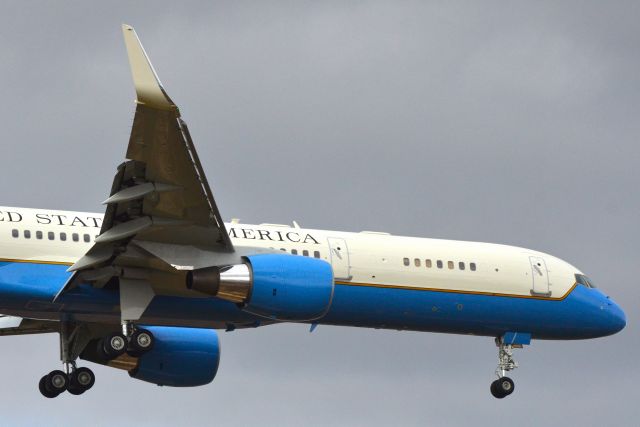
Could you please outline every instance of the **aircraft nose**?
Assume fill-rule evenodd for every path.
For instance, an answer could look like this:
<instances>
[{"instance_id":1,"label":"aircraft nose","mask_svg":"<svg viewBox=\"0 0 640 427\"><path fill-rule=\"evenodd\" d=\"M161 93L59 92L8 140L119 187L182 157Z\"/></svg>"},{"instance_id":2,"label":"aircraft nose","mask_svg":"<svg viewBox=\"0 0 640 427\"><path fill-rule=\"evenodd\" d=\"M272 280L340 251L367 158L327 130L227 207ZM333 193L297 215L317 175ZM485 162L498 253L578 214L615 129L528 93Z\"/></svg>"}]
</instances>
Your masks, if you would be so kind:
<instances>
[{"instance_id":1,"label":"aircraft nose","mask_svg":"<svg viewBox=\"0 0 640 427\"><path fill-rule=\"evenodd\" d=\"M624 312L618 304L613 301L609 299L608 301L609 323L609 328L610 334L614 334L620 331L625 328L626 324L626 316Z\"/></svg>"}]
</instances>

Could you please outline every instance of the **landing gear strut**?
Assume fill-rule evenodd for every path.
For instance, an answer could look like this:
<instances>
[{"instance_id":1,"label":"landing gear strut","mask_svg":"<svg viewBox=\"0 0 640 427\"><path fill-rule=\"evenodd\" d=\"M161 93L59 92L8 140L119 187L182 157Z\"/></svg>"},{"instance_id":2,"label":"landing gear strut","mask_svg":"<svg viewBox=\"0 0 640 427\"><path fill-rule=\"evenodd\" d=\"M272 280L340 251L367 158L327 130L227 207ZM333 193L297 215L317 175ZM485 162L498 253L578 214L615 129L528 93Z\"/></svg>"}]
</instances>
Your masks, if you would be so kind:
<instances>
[{"instance_id":1,"label":"landing gear strut","mask_svg":"<svg viewBox=\"0 0 640 427\"><path fill-rule=\"evenodd\" d=\"M60 357L65 370L54 370L40 379L39 388L42 395L48 398L54 398L66 391L74 395L79 395L90 389L95 384L95 375L89 368L76 366L76 361L83 350L92 339L92 335L86 325L63 321L60 330ZM128 321L122 323L122 333L118 332L112 333L98 340L96 348L98 355L106 362L126 354L133 357L139 357L152 349L155 341L153 334L148 330L135 327L132 322Z\"/></svg>"},{"instance_id":2,"label":"landing gear strut","mask_svg":"<svg viewBox=\"0 0 640 427\"><path fill-rule=\"evenodd\" d=\"M89 332L85 326L63 321L61 322L60 337L60 347L61 359L64 366L64 370L55 370L42 377L39 382L39 389L43 396L50 398L56 397L65 391L75 395L79 395L90 389L93 385L95 381L95 376L91 370L87 368L77 368L75 361L90 338Z\"/></svg>"},{"instance_id":3,"label":"landing gear strut","mask_svg":"<svg viewBox=\"0 0 640 427\"><path fill-rule=\"evenodd\" d=\"M513 380L505 375L506 373L513 370L519 366L513 357L513 348L522 348L522 345L516 344L505 344L502 338L496 338L495 342L498 349L498 365L495 373L498 379L493 382L490 387L491 394L496 398L501 399L513 393L515 386Z\"/></svg>"}]
</instances>

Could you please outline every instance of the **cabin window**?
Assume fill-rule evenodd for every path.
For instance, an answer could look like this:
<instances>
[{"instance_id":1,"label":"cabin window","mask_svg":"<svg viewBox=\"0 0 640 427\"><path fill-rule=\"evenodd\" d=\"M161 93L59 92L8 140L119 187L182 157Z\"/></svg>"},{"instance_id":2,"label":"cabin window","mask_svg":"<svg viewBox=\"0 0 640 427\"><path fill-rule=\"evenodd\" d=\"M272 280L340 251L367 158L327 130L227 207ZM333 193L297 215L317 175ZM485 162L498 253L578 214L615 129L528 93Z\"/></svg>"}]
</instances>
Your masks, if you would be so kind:
<instances>
[{"instance_id":1,"label":"cabin window","mask_svg":"<svg viewBox=\"0 0 640 427\"><path fill-rule=\"evenodd\" d=\"M454 262L452 261L448 261L448 267L450 270L454 269Z\"/></svg>"},{"instance_id":2,"label":"cabin window","mask_svg":"<svg viewBox=\"0 0 640 427\"><path fill-rule=\"evenodd\" d=\"M459 262L459 269L461 270L465 270L465 263L463 262Z\"/></svg>"},{"instance_id":3,"label":"cabin window","mask_svg":"<svg viewBox=\"0 0 640 427\"><path fill-rule=\"evenodd\" d=\"M62 232L60 234L60 240L62 241L66 241L67 238L66 233Z\"/></svg>"},{"instance_id":4,"label":"cabin window","mask_svg":"<svg viewBox=\"0 0 640 427\"><path fill-rule=\"evenodd\" d=\"M17 229L13 229L12 231L12 235L14 238L18 238L19 236L19 231Z\"/></svg>"},{"instance_id":5,"label":"cabin window","mask_svg":"<svg viewBox=\"0 0 640 427\"><path fill-rule=\"evenodd\" d=\"M302 252L303 256L309 256L309 251L307 250L303 250Z\"/></svg>"},{"instance_id":6,"label":"cabin window","mask_svg":"<svg viewBox=\"0 0 640 427\"><path fill-rule=\"evenodd\" d=\"M472 271L476 271L476 264L474 263L470 263L470 270Z\"/></svg>"},{"instance_id":7,"label":"cabin window","mask_svg":"<svg viewBox=\"0 0 640 427\"><path fill-rule=\"evenodd\" d=\"M297 255L298 253L297 249L292 249L291 252L293 255Z\"/></svg>"},{"instance_id":8,"label":"cabin window","mask_svg":"<svg viewBox=\"0 0 640 427\"><path fill-rule=\"evenodd\" d=\"M83 237L84 242L90 242L91 239L89 234L84 234Z\"/></svg>"},{"instance_id":9,"label":"cabin window","mask_svg":"<svg viewBox=\"0 0 640 427\"><path fill-rule=\"evenodd\" d=\"M31 231L29 230L24 230L23 235L24 233L24 238L29 239L31 238Z\"/></svg>"},{"instance_id":10,"label":"cabin window","mask_svg":"<svg viewBox=\"0 0 640 427\"><path fill-rule=\"evenodd\" d=\"M48 238L49 240L53 240L55 239L55 235L54 232L48 232Z\"/></svg>"},{"instance_id":11,"label":"cabin window","mask_svg":"<svg viewBox=\"0 0 640 427\"><path fill-rule=\"evenodd\" d=\"M406 266L409 266L410 265L410 261L409 258L404 258L403 260L403 264Z\"/></svg>"},{"instance_id":12,"label":"cabin window","mask_svg":"<svg viewBox=\"0 0 640 427\"><path fill-rule=\"evenodd\" d=\"M443 261L441 260L437 260L437 264L436 262L437 268L442 269L443 267Z\"/></svg>"},{"instance_id":13,"label":"cabin window","mask_svg":"<svg viewBox=\"0 0 640 427\"><path fill-rule=\"evenodd\" d=\"M425 266L426 268L430 268L432 267L432 263L431 259L426 259L425 262Z\"/></svg>"},{"instance_id":14,"label":"cabin window","mask_svg":"<svg viewBox=\"0 0 640 427\"><path fill-rule=\"evenodd\" d=\"M415 258L414 261L414 263L416 267L420 267L421 264L421 260L419 258Z\"/></svg>"},{"instance_id":15,"label":"cabin window","mask_svg":"<svg viewBox=\"0 0 640 427\"><path fill-rule=\"evenodd\" d=\"M78 242L79 240L79 235L77 233L73 233L72 235L72 239L74 242Z\"/></svg>"},{"instance_id":16,"label":"cabin window","mask_svg":"<svg viewBox=\"0 0 640 427\"><path fill-rule=\"evenodd\" d=\"M316 258L320 258L320 252L318 251L314 251L314 257Z\"/></svg>"},{"instance_id":17,"label":"cabin window","mask_svg":"<svg viewBox=\"0 0 640 427\"><path fill-rule=\"evenodd\" d=\"M36 231L36 238L40 240L43 238L43 232L41 231Z\"/></svg>"}]
</instances>

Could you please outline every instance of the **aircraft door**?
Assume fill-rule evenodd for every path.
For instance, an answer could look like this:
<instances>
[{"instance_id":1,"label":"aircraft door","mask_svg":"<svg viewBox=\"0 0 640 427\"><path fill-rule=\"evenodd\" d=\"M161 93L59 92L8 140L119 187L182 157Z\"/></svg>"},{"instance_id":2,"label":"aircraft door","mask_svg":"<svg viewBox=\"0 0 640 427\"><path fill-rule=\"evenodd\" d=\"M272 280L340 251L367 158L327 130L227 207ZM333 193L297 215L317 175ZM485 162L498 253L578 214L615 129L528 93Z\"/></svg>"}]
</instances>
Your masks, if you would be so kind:
<instances>
[{"instance_id":1,"label":"aircraft door","mask_svg":"<svg viewBox=\"0 0 640 427\"><path fill-rule=\"evenodd\" d=\"M339 280L350 280L352 277L350 273L350 266L349 253L346 241L341 238L337 238L329 237L328 239L330 254L330 258L334 274L334 279Z\"/></svg>"},{"instance_id":2,"label":"aircraft door","mask_svg":"<svg viewBox=\"0 0 640 427\"><path fill-rule=\"evenodd\" d=\"M550 292L548 272L544 259L540 257L529 256L531 266L532 274L532 284L531 295L538 295L549 296Z\"/></svg>"}]
</instances>

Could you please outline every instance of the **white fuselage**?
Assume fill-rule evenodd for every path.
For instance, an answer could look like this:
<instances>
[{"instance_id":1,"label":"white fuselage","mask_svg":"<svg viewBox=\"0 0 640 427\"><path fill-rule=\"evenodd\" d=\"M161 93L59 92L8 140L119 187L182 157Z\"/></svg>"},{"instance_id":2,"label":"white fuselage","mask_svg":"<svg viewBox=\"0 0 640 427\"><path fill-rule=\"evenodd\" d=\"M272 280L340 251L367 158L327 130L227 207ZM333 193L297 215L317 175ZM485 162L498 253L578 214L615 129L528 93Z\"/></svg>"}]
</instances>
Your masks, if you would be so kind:
<instances>
[{"instance_id":1,"label":"white fuselage","mask_svg":"<svg viewBox=\"0 0 640 427\"><path fill-rule=\"evenodd\" d=\"M282 225L266 224L254 225L233 223L225 224L235 247L246 249L277 250L324 259L333 265L335 282L359 286L439 290L476 294L503 295L532 298L561 299L571 290L575 282L576 268L553 256L532 250L504 245L435 239L394 236L384 233L362 232L356 233L306 229ZM85 254L100 231L103 215L93 213L0 207L0 259L6 261L72 264Z\"/></svg>"}]
</instances>

